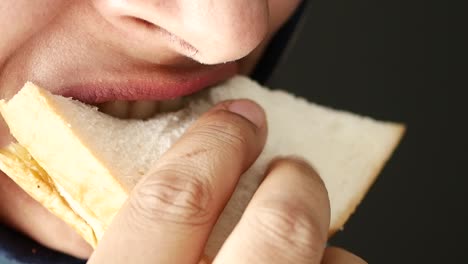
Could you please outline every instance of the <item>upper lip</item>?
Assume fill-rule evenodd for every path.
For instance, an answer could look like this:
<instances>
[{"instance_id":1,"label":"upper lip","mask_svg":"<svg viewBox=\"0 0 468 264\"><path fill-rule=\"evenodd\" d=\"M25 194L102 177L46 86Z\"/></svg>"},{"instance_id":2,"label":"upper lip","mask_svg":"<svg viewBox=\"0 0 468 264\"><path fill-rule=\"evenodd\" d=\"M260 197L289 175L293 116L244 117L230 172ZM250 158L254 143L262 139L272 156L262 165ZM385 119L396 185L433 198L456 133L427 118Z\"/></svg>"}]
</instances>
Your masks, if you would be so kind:
<instances>
[{"instance_id":1,"label":"upper lip","mask_svg":"<svg viewBox=\"0 0 468 264\"><path fill-rule=\"evenodd\" d=\"M78 84L60 88L55 93L76 99L89 104L96 104L108 101L121 100L133 101L136 100L166 100L188 95L207 87L218 83L231 77L237 73L237 62L233 62L220 65L203 67L195 70L187 70L187 69L159 71L155 73L117 74L110 77L85 80L83 80Z\"/></svg>"}]
</instances>

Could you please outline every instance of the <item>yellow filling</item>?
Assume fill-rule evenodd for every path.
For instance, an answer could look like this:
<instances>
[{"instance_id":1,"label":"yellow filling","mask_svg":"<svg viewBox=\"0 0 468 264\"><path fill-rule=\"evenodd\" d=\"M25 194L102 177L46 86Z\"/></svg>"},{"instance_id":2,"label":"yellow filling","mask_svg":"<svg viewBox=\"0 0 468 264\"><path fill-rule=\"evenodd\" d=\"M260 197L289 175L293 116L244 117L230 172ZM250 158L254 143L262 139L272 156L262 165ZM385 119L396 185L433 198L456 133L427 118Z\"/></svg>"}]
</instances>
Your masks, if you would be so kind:
<instances>
[{"instance_id":1,"label":"yellow filling","mask_svg":"<svg viewBox=\"0 0 468 264\"><path fill-rule=\"evenodd\" d=\"M17 143L11 143L0 151L0 170L5 173L33 198L44 206L51 212L69 224L94 248L97 246L97 240L93 230L88 223L72 210L69 204L60 194L51 178L48 174L34 159L24 147Z\"/></svg>"}]
</instances>

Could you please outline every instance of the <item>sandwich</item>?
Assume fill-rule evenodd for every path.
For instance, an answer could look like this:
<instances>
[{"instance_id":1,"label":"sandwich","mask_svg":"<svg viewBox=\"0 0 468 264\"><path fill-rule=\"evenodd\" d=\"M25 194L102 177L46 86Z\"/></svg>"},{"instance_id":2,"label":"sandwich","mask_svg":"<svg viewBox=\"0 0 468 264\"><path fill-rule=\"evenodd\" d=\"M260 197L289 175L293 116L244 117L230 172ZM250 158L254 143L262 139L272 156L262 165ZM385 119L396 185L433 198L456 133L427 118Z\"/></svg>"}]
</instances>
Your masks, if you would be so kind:
<instances>
[{"instance_id":1,"label":"sandwich","mask_svg":"<svg viewBox=\"0 0 468 264\"><path fill-rule=\"evenodd\" d=\"M354 211L394 150L404 133L404 126L398 123L377 121L370 118L317 105L283 91L268 89L245 77L237 76L220 85L186 98L182 109L159 114L145 119L124 119L114 117L102 112L95 106L87 105L79 101L53 94L31 83L27 83L12 99L0 101L0 111L16 141L0 150L0 168L31 196L53 213L71 226L92 246L96 247L114 217L126 200L131 190L150 168L181 136L194 121L216 103L230 99L247 98L257 102L266 112L269 131L265 148L257 160L242 176L234 193L214 227L206 247L206 255L214 256L235 226L260 182L270 161L279 155L293 155L302 157L312 164L322 178L328 191L331 209L330 235L341 229Z\"/></svg>"}]
</instances>

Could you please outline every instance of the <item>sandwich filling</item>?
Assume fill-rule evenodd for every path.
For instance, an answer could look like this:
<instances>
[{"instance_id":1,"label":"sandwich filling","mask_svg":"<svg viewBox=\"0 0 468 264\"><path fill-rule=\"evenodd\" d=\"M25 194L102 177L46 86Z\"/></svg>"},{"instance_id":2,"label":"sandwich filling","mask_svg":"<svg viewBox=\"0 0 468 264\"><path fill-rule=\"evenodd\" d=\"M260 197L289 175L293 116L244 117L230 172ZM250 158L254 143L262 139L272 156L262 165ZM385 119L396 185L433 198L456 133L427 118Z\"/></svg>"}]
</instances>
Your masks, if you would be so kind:
<instances>
[{"instance_id":1,"label":"sandwich filling","mask_svg":"<svg viewBox=\"0 0 468 264\"><path fill-rule=\"evenodd\" d=\"M11 143L6 147L0 150L0 170L6 173L11 178L26 192L37 201L43 205L50 211L69 224L73 226L76 231L94 248L97 244L97 238L93 229L84 218L80 214L81 210L79 205L67 196L66 192L60 190L54 180L49 175L37 162L24 147L16 143Z\"/></svg>"}]
</instances>

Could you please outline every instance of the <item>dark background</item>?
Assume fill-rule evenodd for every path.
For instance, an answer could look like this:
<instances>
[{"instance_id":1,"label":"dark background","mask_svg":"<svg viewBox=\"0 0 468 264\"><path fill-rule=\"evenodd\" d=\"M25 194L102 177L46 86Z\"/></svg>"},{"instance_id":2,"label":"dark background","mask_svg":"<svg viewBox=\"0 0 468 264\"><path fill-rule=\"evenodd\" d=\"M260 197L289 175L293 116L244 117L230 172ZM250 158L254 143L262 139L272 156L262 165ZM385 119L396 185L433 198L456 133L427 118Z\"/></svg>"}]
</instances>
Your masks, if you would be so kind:
<instances>
[{"instance_id":1,"label":"dark background","mask_svg":"<svg viewBox=\"0 0 468 264\"><path fill-rule=\"evenodd\" d=\"M361 256L370 263L468 263L468 219L466 215L468 199L467 144L467 112L461 91L468 87L452 82L451 54L460 54L452 44L449 21L452 9L447 2L441 1L432 3L427 1L315 0L307 2L304 13L293 37L272 75L266 83L270 86L289 90L318 103L367 115L380 119L404 122L408 130L402 142L363 202L342 231L333 237L331 244L343 247ZM457 33L466 35L466 28Z\"/></svg>"},{"instance_id":2,"label":"dark background","mask_svg":"<svg viewBox=\"0 0 468 264\"><path fill-rule=\"evenodd\" d=\"M466 101L460 93L468 87L454 80L454 73L463 71L466 67L453 65L451 60L460 57L462 48L457 48L453 36L466 35L466 30L462 23L454 23L456 9L443 1L430 1L312 0L304 3L303 8L279 36L267 53L254 76L271 87L287 89L314 102L371 116L375 118L403 122L408 126L407 134L365 199L342 231L336 234L330 241L331 245L341 246L361 256L370 263L468 263L468 258L465 253L468 248L468 218L465 213L468 208L467 135ZM0 264L7 258L16 259L17 263L82 263L50 251L0 225Z\"/></svg>"}]
</instances>

